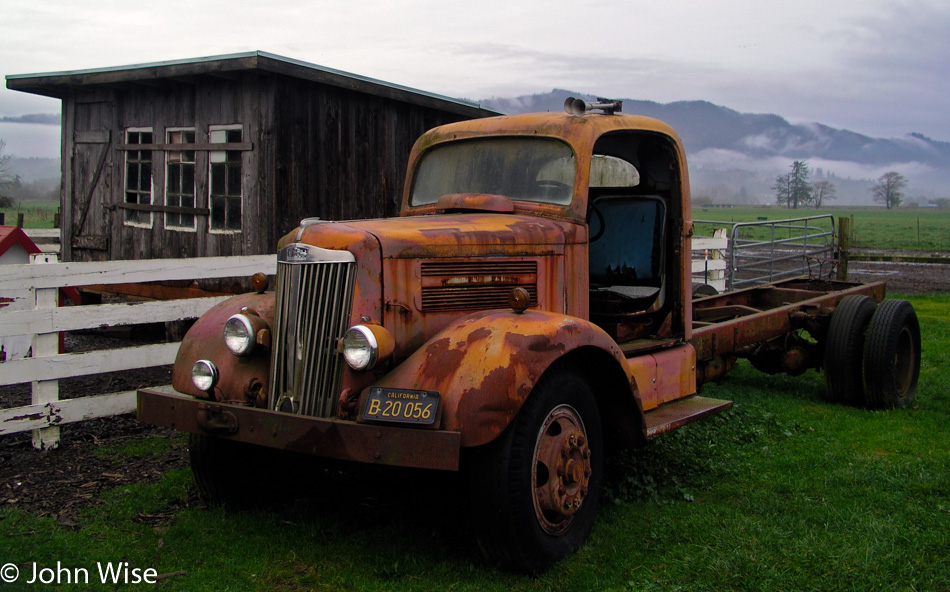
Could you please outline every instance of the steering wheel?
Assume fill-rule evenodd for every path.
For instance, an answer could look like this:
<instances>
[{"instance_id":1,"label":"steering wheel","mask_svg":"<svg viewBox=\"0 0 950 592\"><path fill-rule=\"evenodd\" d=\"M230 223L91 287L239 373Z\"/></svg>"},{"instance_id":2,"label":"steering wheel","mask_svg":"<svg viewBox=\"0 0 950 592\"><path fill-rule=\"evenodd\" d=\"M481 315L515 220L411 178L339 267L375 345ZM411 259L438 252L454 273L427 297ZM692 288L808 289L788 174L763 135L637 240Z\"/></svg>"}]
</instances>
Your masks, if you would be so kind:
<instances>
[{"instance_id":1,"label":"steering wheel","mask_svg":"<svg viewBox=\"0 0 950 592\"><path fill-rule=\"evenodd\" d=\"M596 204L590 204L590 215L596 217L599 224L599 229L595 234L589 237L588 242L591 243L598 241L603 235L606 229L605 219L603 214Z\"/></svg>"}]
</instances>

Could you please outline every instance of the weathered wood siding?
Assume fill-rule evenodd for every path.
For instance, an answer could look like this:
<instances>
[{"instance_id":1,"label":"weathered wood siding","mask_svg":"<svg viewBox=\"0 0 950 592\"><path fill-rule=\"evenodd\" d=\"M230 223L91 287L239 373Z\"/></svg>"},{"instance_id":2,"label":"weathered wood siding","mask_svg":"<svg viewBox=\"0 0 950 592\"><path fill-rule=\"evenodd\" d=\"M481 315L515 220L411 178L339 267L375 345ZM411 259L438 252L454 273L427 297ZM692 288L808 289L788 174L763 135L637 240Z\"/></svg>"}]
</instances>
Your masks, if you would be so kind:
<instances>
[{"instance_id":1,"label":"weathered wood siding","mask_svg":"<svg viewBox=\"0 0 950 592\"><path fill-rule=\"evenodd\" d=\"M408 154L415 139L430 127L463 119L462 115L381 96L279 74L243 71L214 76L194 76L70 91L64 99L63 164L64 259L78 261L151 259L266 254L274 252L277 240L308 216L338 220L396 215L403 185ZM208 215L198 215L195 232L166 228L164 212L152 212L151 229L125 224L125 162L125 129L151 127L154 144L164 144L167 128L194 128L196 144L208 144L210 125L243 125L243 141L252 147L242 153L242 230L234 233L210 232ZM195 152L196 208L209 208L209 151ZM152 151L152 205L165 205L166 152Z\"/></svg>"},{"instance_id":2,"label":"weathered wood siding","mask_svg":"<svg viewBox=\"0 0 950 592\"><path fill-rule=\"evenodd\" d=\"M407 160L414 140L431 127L460 120L461 116L375 96L289 78L275 79L275 113L274 164L267 169L274 173L271 205L275 205L271 242L296 227L301 218L313 216L334 220L373 218L397 214L406 173Z\"/></svg>"}]
</instances>

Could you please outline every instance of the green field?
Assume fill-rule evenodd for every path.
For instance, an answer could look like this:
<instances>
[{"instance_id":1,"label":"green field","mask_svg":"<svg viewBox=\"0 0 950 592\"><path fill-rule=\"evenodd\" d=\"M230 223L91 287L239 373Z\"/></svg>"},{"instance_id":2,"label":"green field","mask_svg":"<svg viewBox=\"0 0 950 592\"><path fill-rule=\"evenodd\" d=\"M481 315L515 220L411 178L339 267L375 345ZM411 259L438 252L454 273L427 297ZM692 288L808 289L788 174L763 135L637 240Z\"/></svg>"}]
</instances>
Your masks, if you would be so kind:
<instances>
[{"instance_id":1,"label":"green field","mask_svg":"<svg viewBox=\"0 0 950 592\"><path fill-rule=\"evenodd\" d=\"M803 209L792 210L775 207L721 208L697 207L692 212L693 220L707 220L731 223L740 222L773 221L795 218L829 215L835 216L835 229L839 217L848 217L851 221L851 245L857 247L925 251L950 249L950 209L927 209L915 208L888 210L878 207ZM696 235L709 235L713 227L719 225L697 224Z\"/></svg>"},{"instance_id":2,"label":"green field","mask_svg":"<svg viewBox=\"0 0 950 592\"><path fill-rule=\"evenodd\" d=\"M4 225L13 226L17 224L18 214L24 213L24 228L49 229L54 227L54 215L58 212L60 205L58 201L21 201L18 207L8 208L0 208L0 212L4 213L5 220Z\"/></svg>"},{"instance_id":3,"label":"green field","mask_svg":"<svg viewBox=\"0 0 950 592\"><path fill-rule=\"evenodd\" d=\"M605 497L591 541L579 552L536 579L504 572L485 564L464 528L465 516L454 481L411 473L323 473L313 497L261 511L230 512L197 504L189 470L167 472L160 483L119 486L84 507L73 526L10 508L0 509L0 564L82 567L121 561L173 576L159 582L160 590L300 591L420 590L532 591L581 590L594 592L764 590L950 590L950 340L950 295L911 297L922 323L924 353L917 399L907 410L869 411L824 402L822 376L812 371L798 378L762 375L743 363L722 385L707 387L705 394L736 401L729 413L653 439L645 449L616 458L610 463ZM97 451L110 457L145 456L186 444L181 436L148 444ZM54 590L56 586L9 587L0 590ZM126 589L112 584L81 589Z\"/></svg>"}]
</instances>

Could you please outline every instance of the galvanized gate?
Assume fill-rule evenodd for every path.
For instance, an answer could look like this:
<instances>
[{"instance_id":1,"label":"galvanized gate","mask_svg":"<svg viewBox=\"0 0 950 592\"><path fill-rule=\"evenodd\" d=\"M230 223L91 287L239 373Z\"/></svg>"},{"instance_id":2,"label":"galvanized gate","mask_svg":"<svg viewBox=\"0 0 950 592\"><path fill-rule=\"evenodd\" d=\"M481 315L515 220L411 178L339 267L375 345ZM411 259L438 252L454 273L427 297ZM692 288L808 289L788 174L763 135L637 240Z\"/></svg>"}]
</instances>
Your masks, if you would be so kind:
<instances>
[{"instance_id":1,"label":"galvanized gate","mask_svg":"<svg viewBox=\"0 0 950 592\"><path fill-rule=\"evenodd\" d=\"M695 224L710 225L717 227L731 227L727 259L729 263L726 273L727 291L754 284L768 283L785 277L804 275L829 279L834 276L836 262L835 258L836 238L834 217L830 215L815 216L771 221L767 220L742 223L717 221L695 220Z\"/></svg>"}]
</instances>

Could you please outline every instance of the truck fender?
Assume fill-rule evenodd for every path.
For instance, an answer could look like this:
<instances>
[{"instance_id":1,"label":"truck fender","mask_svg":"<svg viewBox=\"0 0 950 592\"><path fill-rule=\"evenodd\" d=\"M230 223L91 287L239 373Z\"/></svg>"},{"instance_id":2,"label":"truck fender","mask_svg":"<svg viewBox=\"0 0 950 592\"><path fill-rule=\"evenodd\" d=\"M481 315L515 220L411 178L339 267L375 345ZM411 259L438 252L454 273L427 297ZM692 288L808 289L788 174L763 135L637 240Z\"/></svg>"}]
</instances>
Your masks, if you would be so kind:
<instances>
[{"instance_id":1,"label":"truck fender","mask_svg":"<svg viewBox=\"0 0 950 592\"><path fill-rule=\"evenodd\" d=\"M518 412L543 373L557 361L582 351L590 352L603 363L615 368L609 372L616 377L629 377L626 359L614 340L599 327L585 320L567 315L541 311L514 312L498 310L464 318L438 333L398 366L372 386L437 391L442 400L441 429L461 432L461 446L470 447L486 444L502 433ZM622 385L631 402L635 399L629 381L622 378L612 386Z\"/></svg>"},{"instance_id":2,"label":"truck fender","mask_svg":"<svg viewBox=\"0 0 950 592\"><path fill-rule=\"evenodd\" d=\"M275 302L275 294L271 292L241 294L218 303L201 316L187 332L180 345L173 370L172 385L175 390L181 393L207 399L209 395L199 390L192 384L191 371L193 364L200 359L210 360L219 370L220 380L215 391L215 398L231 397L227 401L253 405L258 403L257 398L263 395L269 382L269 370L270 354L269 347L258 347L256 351L245 357L237 357L228 350L223 340L223 328L228 318L246 308L256 313L269 328L273 326Z\"/></svg>"}]
</instances>

